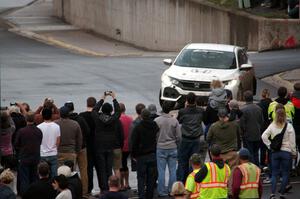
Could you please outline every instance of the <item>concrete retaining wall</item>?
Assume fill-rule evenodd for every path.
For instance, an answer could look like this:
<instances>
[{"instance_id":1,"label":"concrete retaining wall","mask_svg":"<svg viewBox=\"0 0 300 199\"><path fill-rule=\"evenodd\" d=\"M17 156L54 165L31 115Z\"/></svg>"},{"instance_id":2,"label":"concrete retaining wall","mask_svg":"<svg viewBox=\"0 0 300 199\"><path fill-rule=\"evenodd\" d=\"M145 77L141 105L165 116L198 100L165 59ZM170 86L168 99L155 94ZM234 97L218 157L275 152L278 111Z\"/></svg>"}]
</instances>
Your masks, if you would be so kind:
<instances>
[{"instance_id":1,"label":"concrete retaining wall","mask_svg":"<svg viewBox=\"0 0 300 199\"><path fill-rule=\"evenodd\" d=\"M267 19L259 17L253 17L242 12L235 12L213 5L202 0L54 0L54 14L59 17L63 16L66 21L70 23L85 29L91 30L100 34L141 47L153 50L172 51L179 51L185 44L193 42L208 42L229 44L233 44L241 46L247 46L249 50L266 50L281 47L294 47L299 45L300 37L300 20L279 20Z\"/></svg>"}]
</instances>

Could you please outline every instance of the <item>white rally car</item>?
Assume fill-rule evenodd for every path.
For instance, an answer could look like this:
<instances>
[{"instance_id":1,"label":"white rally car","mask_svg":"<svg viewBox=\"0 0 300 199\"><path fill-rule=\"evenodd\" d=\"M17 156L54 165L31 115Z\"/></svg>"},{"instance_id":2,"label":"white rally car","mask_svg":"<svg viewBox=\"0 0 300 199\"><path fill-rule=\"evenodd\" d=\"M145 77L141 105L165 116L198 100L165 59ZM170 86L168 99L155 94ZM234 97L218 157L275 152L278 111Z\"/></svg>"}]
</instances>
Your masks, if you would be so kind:
<instances>
[{"instance_id":1,"label":"white rally car","mask_svg":"<svg viewBox=\"0 0 300 199\"><path fill-rule=\"evenodd\" d=\"M254 69L252 63L248 60L247 51L245 48L231 45L199 43L193 43L185 46L173 62L171 59L165 59L163 64L170 66L167 70L165 70L161 77L161 88L159 98L161 104L164 101L174 101L182 104L185 100L185 96L190 92L194 92L204 103L206 102L211 90L210 85L211 81L217 79L222 81L226 89L231 90L233 98L238 100L242 100L242 95L244 91L249 90L253 91L254 95L256 92L256 81Z\"/></svg>"}]
</instances>

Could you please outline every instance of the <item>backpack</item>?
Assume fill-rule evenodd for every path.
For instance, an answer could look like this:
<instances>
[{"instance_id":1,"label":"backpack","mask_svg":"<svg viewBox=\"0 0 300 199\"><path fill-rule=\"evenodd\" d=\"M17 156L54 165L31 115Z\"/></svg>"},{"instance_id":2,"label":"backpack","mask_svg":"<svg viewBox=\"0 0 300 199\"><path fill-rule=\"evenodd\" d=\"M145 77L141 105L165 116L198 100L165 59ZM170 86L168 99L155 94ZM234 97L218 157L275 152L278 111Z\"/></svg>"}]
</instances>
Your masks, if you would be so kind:
<instances>
[{"instance_id":1,"label":"backpack","mask_svg":"<svg viewBox=\"0 0 300 199\"><path fill-rule=\"evenodd\" d=\"M270 140L271 142L270 147L273 152L280 151L280 149L282 145L282 143L283 137L287 127L287 123L285 123L285 125L281 132L274 137L274 138Z\"/></svg>"}]
</instances>

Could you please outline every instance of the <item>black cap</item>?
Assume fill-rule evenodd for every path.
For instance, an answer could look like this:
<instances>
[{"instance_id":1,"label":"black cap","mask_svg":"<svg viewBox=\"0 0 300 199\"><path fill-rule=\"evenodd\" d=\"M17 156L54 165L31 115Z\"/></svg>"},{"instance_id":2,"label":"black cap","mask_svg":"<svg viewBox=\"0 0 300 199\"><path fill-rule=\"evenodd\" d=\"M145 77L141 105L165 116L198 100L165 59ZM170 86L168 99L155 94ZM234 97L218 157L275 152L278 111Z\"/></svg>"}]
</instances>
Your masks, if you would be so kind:
<instances>
[{"instance_id":1,"label":"black cap","mask_svg":"<svg viewBox=\"0 0 300 199\"><path fill-rule=\"evenodd\" d=\"M72 101L68 101L64 104L64 106L68 107L70 111L74 111L74 103Z\"/></svg>"},{"instance_id":2,"label":"black cap","mask_svg":"<svg viewBox=\"0 0 300 199\"><path fill-rule=\"evenodd\" d=\"M64 118L69 116L70 109L68 107L64 106L63 105L60 109L60 115L63 119Z\"/></svg>"}]
</instances>

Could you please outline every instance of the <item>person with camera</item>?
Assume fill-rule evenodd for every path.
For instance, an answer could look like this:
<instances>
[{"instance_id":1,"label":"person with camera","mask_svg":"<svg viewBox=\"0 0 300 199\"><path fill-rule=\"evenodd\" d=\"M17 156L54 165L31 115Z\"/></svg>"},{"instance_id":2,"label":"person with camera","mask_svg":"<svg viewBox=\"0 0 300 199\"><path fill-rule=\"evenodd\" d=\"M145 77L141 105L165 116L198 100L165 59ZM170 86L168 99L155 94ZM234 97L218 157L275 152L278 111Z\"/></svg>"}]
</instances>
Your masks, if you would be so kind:
<instances>
[{"instance_id":1,"label":"person with camera","mask_svg":"<svg viewBox=\"0 0 300 199\"><path fill-rule=\"evenodd\" d=\"M44 120L42 114L43 109L48 108L46 109L51 109L52 111L51 121L52 121L56 120L60 118L59 110L58 109L54 103L54 100L51 98L45 98L43 105L39 106L37 110L35 112L35 119L34 121L36 125L37 125L41 124Z\"/></svg>"},{"instance_id":2,"label":"person with camera","mask_svg":"<svg viewBox=\"0 0 300 199\"><path fill-rule=\"evenodd\" d=\"M101 190L101 194L109 189L108 182L108 178L112 175L113 151L118 140L119 131L122 126L119 119L121 115L120 107L118 101L116 100L116 96L114 92L110 91L106 91L99 101L93 109L92 113L92 117L95 123L95 136L94 140L96 159L96 164L98 180L99 186ZM109 103L104 100L110 96L113 100L113 106ZM114 113L112 113L114 109Z\"/></svg>"}]
</instances>

